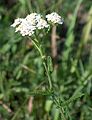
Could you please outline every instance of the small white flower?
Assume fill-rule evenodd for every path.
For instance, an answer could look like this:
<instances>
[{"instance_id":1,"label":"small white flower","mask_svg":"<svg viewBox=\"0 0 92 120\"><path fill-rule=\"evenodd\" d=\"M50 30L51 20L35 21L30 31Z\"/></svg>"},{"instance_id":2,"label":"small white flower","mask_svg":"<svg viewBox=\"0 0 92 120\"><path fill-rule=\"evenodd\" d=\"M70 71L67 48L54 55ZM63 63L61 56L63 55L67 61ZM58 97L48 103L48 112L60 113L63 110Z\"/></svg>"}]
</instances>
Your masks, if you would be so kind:
<instances>
[{"instance_id":1,"label":"small white flower","mask_svg":"<svg viewBox=\"0 0 92 120\"><path fill-rule=\"evenodd\" d=\"M30 23L26 21L28 20L24 19L23 19L21 23L17 28L16 26L16 31L14 32L18 32L18 31L23 35L21 36L32 35L33 34L35 29L37 28Z\"/></svg>"},{"instance_id":2,"label":"small white flower","mask_svg":"<svg viewBox=\"0 0 92 120\"><path fill-rule=\"evenodd\" d=\"M43 19L40 19L36 27L39 29L48 28L49 26L49 24L47 23L48 22Z\"/></svg>"},{"instance_id":3,"label":"small white flower","mask_svg":"<svg viewBox=\"0 0 92 120\"><path fill-rule=\"evenodd\" d=\"M21 18L17 18L18 19L15 19L14 23L10 26L15 27L21 23L23 19Z\"/></svg>"},{"instance_id":4,"label":"small white flower","mask_svg":"<svg viewBox=\"0 0 92 120\"><path fill-rule=\"evenodd\" d=\"M36 13L30 13L32 14L26 16L28 17L24 18L30 23L33 25L36 25L37 23L37 21L38 23L41 18L41 15Z\"/></svg>"},{"instance_id":5,"label":"small white flower","mask_svg":"<svg viewBox=\"0 0 92 120\"><path fill-rule=\"evenodd\" d=\"M47 21L51 22L55 24L57 23L58 24L62 24L63 22L61 16L59 16L56 12L52 12L51 14L46 15Z\"/></svg>"}]
</instances>

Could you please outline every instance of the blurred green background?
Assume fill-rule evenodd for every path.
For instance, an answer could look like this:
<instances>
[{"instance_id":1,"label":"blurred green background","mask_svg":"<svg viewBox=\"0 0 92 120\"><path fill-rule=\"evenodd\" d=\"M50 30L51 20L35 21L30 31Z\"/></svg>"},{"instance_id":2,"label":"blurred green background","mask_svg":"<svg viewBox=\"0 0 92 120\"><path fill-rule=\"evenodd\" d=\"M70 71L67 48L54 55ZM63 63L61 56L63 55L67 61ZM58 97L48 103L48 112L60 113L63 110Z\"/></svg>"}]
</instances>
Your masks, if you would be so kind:
<instances>
[{"instance_id":1,"label":"blurred green background","mask_svg":"<svg viewBox=\"0 0 92 120\"><path fill-rule=\"evenodd\" d=\"M10 26L14 21L14 19L20 17L24 17L29 14L33 12L37 12L45 15L54 11L55 11L65 19L63 25L59 25L56 30L57 38L56 44L57 52L56 56L53 60L54 68L53 75L52 73L54 89L60 92L61 98L65 101L69 99L73 95L80 91L84 95L76 100L71 102L68 106L63 108L65 116L66 116L66 120L92 120L92 1L90 0L0 0L0 120L61 120L60 116L60 112L53 103L49 96L45 96L37 95L34 96L30 95L30 91L42 89L45 89L46 85L48 84L45 76L44 71L42 64L41 57L40 59L38 52L34 48L31 42L25 37L23 37L19 34L14 32L14 30ZM51 47L52 31L48 31L50 32L45 36L42 32L40 36L44 36L41 41L43 45L45 51L47 55L51 55L53 58L52 52L53 51Z\"/></svg>"}]
</instances>

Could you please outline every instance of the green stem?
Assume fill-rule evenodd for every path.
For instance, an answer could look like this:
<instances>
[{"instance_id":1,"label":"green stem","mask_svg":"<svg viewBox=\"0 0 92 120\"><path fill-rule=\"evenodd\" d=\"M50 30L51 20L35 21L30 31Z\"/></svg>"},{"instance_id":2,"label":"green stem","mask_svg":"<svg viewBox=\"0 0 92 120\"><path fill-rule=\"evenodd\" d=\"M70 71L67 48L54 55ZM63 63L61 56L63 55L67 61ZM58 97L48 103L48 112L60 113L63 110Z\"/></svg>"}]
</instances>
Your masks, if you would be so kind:
<instances>
[{"instance_id":1,"label":"green stem","mask_svg":"<svg viewBox=\"0 0 92 120\"><path fill-rule=\"evenodd\" d=\"M65 116L63 112L63 108L60 109L60 110L62 117L63 120L66 120Z\"/></svg>"},{"instance_id":2,"label":"green stem","mask_svg":"<svg viewBox=\"0 0 92 120\"><path fill-rule=\"evenodd\" d=\"M47 74L49 85L51 91L52 87L51 78L48 70L45 62L43 62L44 67Z\"/></svg>"},{"instance_id":3,"label":"green stem","mask_svg":"<svg viewBox=\"0 0 92 120\"><path fill-rule=\"evenodd\" d=\"M51 76L48 70L48 69L46 64L46 61L45 61L45 56L42 51L41 47L40 47L38 40L36 39L36 41L35 40L31 40L34 45L34 47L38 50L39 53L40 53L41 59L42 59L43 65L46 72L48 78L49 87L51 91L52 88ZM62 108L61 109L62 118L63 118L63 120L66 120L65 116L64 115ZM58 106L58 103L55 104ZM37 42L37 43L36 42Z\"/></svg>"},{"instance_id":4,"label":"green stem","mask_svg":"<svg viewBox=\"0 0 92 120\"><path fill-rule=\"evenodd\" d=\"M32 40L32 42L36 48L39 52L41 56L42 59L44 56L41 50L38 45L37 45L35 41Z\"/></svg>"},{"instance_id":5,"label":"green stem","mask_svg":"<svg viewBox=\"0 0 92 120\"><path fill-rule=\"evenodd\" d=\"M38 50L42 59L45 70L47 75L49 84L50 90L52 89L51 77L49 73L48 68L47 68L45 60L44 61L45 55L43 55L43 53L39 45L38 46L34 40L32 40L32 42L37 50ZM38 40L37 39L37 41L38 41Z\"/></svg>"}]
</instances>

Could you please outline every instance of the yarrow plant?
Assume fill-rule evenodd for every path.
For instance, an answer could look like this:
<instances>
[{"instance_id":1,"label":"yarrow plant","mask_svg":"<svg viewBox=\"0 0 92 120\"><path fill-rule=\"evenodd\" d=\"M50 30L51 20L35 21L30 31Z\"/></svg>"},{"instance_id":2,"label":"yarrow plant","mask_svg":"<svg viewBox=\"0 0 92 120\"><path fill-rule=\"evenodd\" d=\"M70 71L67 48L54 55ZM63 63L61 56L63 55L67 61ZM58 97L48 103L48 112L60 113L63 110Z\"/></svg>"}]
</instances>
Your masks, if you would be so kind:
<instances>
[{"instance_id":1,"label":"yarrow plant","mask_svg":"<svg viewBox=\"0 0 92 120\"><path fill-rule=\"evenodd\" d=\"M36 13L32 13L28 15L24 18L19 18L15 19L14 23L10 26L14 27L16 29L15 32L21 32L19 33L23 36L27 36L30 37L30 36L34 39L31 39L32 42L36 48L39 52L43 61L43 64L46 71L50 87L50 89L52 88L51 77L48 70L46 61L46 56L44 55L42 50L40 46L42 45L38 44L39 42L36 38L36 31L39 30L37 31L45 29L49 29L51 25L62 24L63 22L61 16L60 16L55 12L50 13L52 14L47 14L44 20L42 16L43 15ZM35 37L32 36L34 35Z\"/></svg>"},{"instance_id":2,"label":"yarrow plant","mask_svg":"<svg viewBox=\"0 0 92 120\"><path fill-rule=\"evenodd\" d=\"M37 31L41 32L39 31L45 29L48 31L49 28L54 25L61 24L63 23L61 16L59 16L56 12L52 12L54 13L48 14L46 15L44 19L43 20L43 16L40 14L36 13L32 13L28 15L24 18L19 18L15 19L14 23L11 26L15 28L16 29L15 32L21 32L19 33L23 36L31 37L31 41L34 45L34 46L38 51L41 57L43 64L48 80L49 85L48 88L48 92L51 93L53 92L52 79L51 75L51 71L52 67L50 63L50 66L49 63L47 61L49 60L51 63L51 57L49 56L46 57L46 56L43 52L41 45L39 42L40 42L36 37L36 31ZM60 106L58 102L57 102L55 97L54 94L54 92L52 96L54 102L56 102L54 103L58 105L56 106Z\"/></svg>"}]
</instances>

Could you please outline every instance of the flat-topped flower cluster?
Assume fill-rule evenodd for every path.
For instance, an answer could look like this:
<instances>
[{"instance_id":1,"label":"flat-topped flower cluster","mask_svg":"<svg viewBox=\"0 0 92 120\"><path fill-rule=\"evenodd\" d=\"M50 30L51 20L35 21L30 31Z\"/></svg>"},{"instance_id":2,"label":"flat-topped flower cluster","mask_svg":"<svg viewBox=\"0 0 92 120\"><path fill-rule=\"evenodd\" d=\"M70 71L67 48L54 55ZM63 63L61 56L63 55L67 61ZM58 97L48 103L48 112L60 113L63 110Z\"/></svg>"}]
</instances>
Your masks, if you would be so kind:
<instances>
[{"instance_id":1,"label":"flat-topped flower cluster","mask_svg":"<svg viewBox=\"0 0 92 120\"><path fill-rule=\"evenodd\" d=\"M57 24L62 24L63 22L61 18L61 16L60 16L55 12L52 13L47 15L46 16L46 20L41 17L43 16L37 13L32 13L28 15L24 18L19 18L15 19L14 23L10 26L17 28L16 29L15 32L18 32L19 31L22 36L30 36L34 34L36 29L40 30L39 29L49 28L50 24L48 23Z\"/></svg>"},{"instance_id":2,"label":"flat-topped flower cluster","mask_svg":"<svg viewBox=\"0 0 92 120\"><path fill-rule=\"evenodd\" d=\"M56 23L61 24L63 23L63 20L61 18L61 16L60 16L55 12L52 13L47 15L46 16L47 20L55 24L58 24Z\"/></svg>"}]
</instances>

